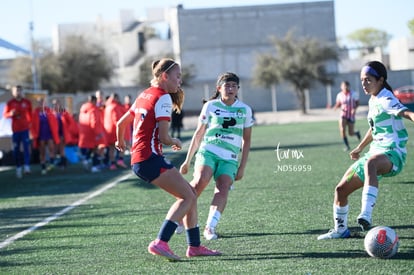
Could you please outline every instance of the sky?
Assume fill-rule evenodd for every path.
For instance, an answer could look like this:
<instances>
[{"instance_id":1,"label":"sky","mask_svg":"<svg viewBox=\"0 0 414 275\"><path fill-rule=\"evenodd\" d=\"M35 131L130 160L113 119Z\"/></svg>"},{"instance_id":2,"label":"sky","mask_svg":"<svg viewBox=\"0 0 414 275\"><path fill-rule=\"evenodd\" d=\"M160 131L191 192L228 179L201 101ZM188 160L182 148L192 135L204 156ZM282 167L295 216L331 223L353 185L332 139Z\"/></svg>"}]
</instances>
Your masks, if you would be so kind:
<instances>
[{"instance_id":1,"label":"sky","mask_svg":"<svg viewBox=\"0 0 414 275\"><path fill-rule=\"evenodd\" d=\"M307 2L315 2L307 0L177 0L152 0L148 1L140 0L7 0L2 2L0 10L0 38L26 49L30 49L30 22L33 22L33 36L35 40L51 39L53 27L58 24L71 23L95 22L97 17L101 16L105 21L114 21L118 19L120 10L126 9L133 10L137 18L145 19L147 8L159 8L175 6L181 3L185 9L222 7L258 5ZM359 29L370 27L385 31L393 36L391 38L399 38L409 36L410 32L407 26L407 22L414 18L414 1L410 0L334 0L335 14L336 35L341 41L345 41L347 35ZM0 48L0 59L14 57L16 52Z\"/></svg>"}]
</instances>

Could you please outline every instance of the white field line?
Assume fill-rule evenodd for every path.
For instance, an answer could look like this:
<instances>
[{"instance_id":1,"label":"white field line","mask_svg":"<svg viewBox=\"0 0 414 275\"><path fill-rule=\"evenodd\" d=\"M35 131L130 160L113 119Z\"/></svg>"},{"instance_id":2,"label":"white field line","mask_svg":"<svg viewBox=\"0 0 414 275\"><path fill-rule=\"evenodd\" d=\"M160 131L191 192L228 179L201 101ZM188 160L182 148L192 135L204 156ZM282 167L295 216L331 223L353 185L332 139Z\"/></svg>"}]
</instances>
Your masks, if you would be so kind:
<instances>
[{"instance_id":1,"label":"white field line","mask_svg":"<svg viewBox=\"0 0 414 275\"><path fill-rule=\"evenodd\" d=\"M15 241L36 230L44 226L80 205L84 204L87 201L95 197L112 188L122 181L130 177L131 175L130 173L119 178L114 182L107 184L100 189L79 200L68 206L62 210L46 218L42 221L19 233L7 239L0 243L0 249L4 248L9 245Z\"/></svg>"}]
</instances>

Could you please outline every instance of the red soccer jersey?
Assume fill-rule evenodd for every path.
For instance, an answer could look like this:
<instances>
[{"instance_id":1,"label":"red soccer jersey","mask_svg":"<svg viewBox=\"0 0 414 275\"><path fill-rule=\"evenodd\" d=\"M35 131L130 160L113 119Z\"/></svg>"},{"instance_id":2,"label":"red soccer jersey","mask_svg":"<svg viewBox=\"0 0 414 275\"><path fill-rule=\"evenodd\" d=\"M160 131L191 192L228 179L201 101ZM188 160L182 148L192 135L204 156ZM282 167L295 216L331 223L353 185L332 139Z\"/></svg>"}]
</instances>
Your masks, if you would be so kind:
<instances>
[{"instance_id":1,"label":"red soccer jersey","mask_svg":"<svg viewBox=\"0 0 414 275\"><path fill-rule=\"evenodd\" d=\"M4 110L4 116L12 119L12 132L18 132L30 129L30 124L32 116L32 103L27 99L23 98L19 100L16 99L12 99L9 101L7 103Z\"/></svg>"},{"instance_id":2,"label":"red soccer jersey","mask_svg":"<svg viewBox=\"0 0 414 275\"><path fill-rule=\"evenodd\" d=\"M90 102L86 102L81 106L79 116L79 135L78 146L81 148L94 148L100 144L106 144L105 131L103 125L101 113L96 105Z\"/></svg>"},{"instance_id":3,"label":"red soccer jersey","mask_svg":"<svg viewBox=\"0 0 414 275\"><path fill-rule=\"evenodd\" d=\"M134 116L133 138L132 145L132 149L131 164L143 161L149 158L152 153L159 155L162 155L162 145L159 140L159 134L158 121L165 120L170 121L171 116L172 104L171 96L161 88L155 87L150 87L142 92L135 101L129 110L130 114Z\"/></svg>"},{"instance_id":4,"label":"red soccer jersey","mask_svg":"<svg viewBox=\"0 0 414 275\"><path fill-rule=\"evenodd\" d=\"M127 128L126 126L124 137L125 141L129 144L131 144L132 133L133 123L133 121ZM124 113L129 111L129 110L132 105L130 104L124 104Z\"/></svg>"},{"instance_id":5,"label":"red soccer jersey","mask_svg":"<svg viewBox=\"0 0 414 275\"><path fill-rule=\"evenodd\" d=\"M114 144L115 144L116 140L116 124L118 120L122 117L125 112L124 106L117 101L112 99L108 99L106 102L104 112L104 121L103 119L104 126L106 133L107 142L109 145Z\"/></svg>"}]
</instances>

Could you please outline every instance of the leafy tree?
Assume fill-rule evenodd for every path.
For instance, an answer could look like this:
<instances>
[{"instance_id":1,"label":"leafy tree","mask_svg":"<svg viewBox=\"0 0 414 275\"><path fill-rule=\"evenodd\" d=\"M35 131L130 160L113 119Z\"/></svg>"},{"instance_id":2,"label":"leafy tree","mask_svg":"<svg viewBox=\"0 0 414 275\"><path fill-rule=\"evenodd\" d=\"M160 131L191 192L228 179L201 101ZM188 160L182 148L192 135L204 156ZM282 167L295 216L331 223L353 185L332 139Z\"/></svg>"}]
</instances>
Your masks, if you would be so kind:
<instances>
[{"instance_id":1,"label":"leafy tree","mask_svg":"<svg viewBox=\"0 0 414 275\"><path fill-rule=\"evenodd\" d=\"M102 80L109 80L113 73L112 66L103 48L96 44L86 42L85 38L78 36L70 36L66 41L64 51L59 56L59 61L62 72L62 92L69 93L74 93L78 91L89 91L98 89Z\"/></svg>"},{"instance_id":2,"label":"leafy tree","mask_svg":"<svg viewBox=\"0 0 414 275\"><path fill-rule=\"evenodd\" d=\"M33 86L32 79L31 62L31 58L27 56L22 56L15 58L12 63L8 72L8 79L13 83L18 83L24 86L29 87Z\"/></svg>"},{"instance_id":3,"label":"leafy tree","mask_svg":"<svg viewBox=\"0 0 414 275\"><path fill-rule=\"evenodd\" d=\"M292 32L289 32L284 38L280 39L273 37L271 39L275 47L275 52L261 54L257 56L256 64L253 74L253 82L257 85L261 85L267 88L277 84L282 80L290 83L294 86L294 91L299 101L302 113L306 114L306 109L305 90L309 89L316 80L322 83L330 83L331 79L326 71L325 66L328 61L338 60L338 55L336 48L330 47L320 43L319 40L310 38L294 38Z\"/></svg>"},{"instance_id":4,"label":"leafy tree","mask_svg":"<svg viewBox=\"0 0 414 275\"><path fill-rule=\"evenodd\" d=\"M53 52L49 51L50 52L45 53L40 60L40 70L41 86L43 90L47 90L51 93L58 93L64 91L62 80L63 75L62 72L62 68L58 57Z\"/></svg>"},{"instance_id":5,"label":"leafy tree","mask_svg":"<svg viewBox=\"0 0 414 275\"><path fill-rule=\"evenodd\" d=\"M410 22L409 20L407 24L410 31L413 36L414 36L414 18L410 20Z\"/></svg>"},{"instance_id":6,"label":"leafy tree","mask_svg":"<svg viewBox=\"0 0 414 275\"><path fill-rule=\"evenodd\" d=\"M383 31L373 28L364 28L355 31L347 36L350 41L355 43L359 47L364 50L361 51L362 55L373 52L376 47L380 47L382 49L386 48L391 37L387 32Z\"/></svg>"},{"instance_id":7,"label":"leafy tree","mask_svg":"<svg viewBox=\"0 0 414 275\"><path fill-rule=\"evenodd\" d=\"M64 51L56 56L48 47L38 44L35 46L37 58L36 59L41 89L47 90L51 93L74 93L78 91L89 91L98 89L102 80L109 80L113 73L111 64L108 59L104 50L100 47L91 43L87 43L82 37L69 37L66 41ZM25 86L33 86L32 73L31 69L32 63L31 57L27 56L23 56L15 59L8 74L12 82L25 84Z\"/></svg>"},{"instance_id":8,"label":"leafy tree","mask_svg":"<svg viewBox=\"0 0 414 275\"><path fill-rule=\"evenodd\" d=\"M139 66L139 70L137 80L137 84L138 84L145 87L149 85L152 78L152 71L151 67L152 63L153 60L146 58L143 63Z\"/></svg>"},{"instance_id":9,"label":"leafy tree","mask_svg":"<svg viewBox=\"0 0 414 275\"><path fill-rule=\"evenodd\" d=\"M20 83L27 87L34 87L32 75L32 56L19 56L13 60L8 73L8 77L12 82L16 83ZM40 41L36 41L34 45L34 51L36 55L35 63L38 74L38 81L40 85L39 89L42 89L42 76L46 78L48 74L48 70L44 68L45 63L44 62L43 56L48 56L45 60L47 64L53 55L49 49L51 48L45 43Z\"/></svg>"},{"instance_id":10,"label":"leafy tree","mask_svg":"<svg viewBox=\"0 0 414 275\"><path fill-rule=\"evenodd\" d=\"M254 77L253 82L255 85L262 86L269 88L273 85L279 84L280 79L280 75L278 70L274 69L278 67L277 60L274 56L274 54L268 53L263 53L265 54L258 55L256 61L256 66L254 72Z\"/></svg>"}]
</instances>

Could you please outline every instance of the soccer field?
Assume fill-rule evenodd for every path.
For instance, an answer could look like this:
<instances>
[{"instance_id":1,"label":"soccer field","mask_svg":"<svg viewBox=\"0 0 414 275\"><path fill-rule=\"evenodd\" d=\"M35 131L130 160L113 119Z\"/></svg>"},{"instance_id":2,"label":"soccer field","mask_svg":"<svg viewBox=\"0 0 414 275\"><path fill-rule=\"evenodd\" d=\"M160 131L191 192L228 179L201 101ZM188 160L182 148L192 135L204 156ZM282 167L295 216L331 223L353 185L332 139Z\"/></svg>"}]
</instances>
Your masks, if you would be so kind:
<instances>
[{"instance_id":1,"label":"soccer field","mask_svg":"<svg viewBox=\"0 0 414 275\"><path fill-rule=\"evenodd\" d=\"M253 130L252 145L245 176L230 193L228 204L217 229L221 238L216 241L202 241L207 247L222 250L223 256L185 259L186 241L184 235L174 235L169 245L175 253L184 257L181 262L172 263L147 253L147 245L156 237L161 223L174 198L152 185L140 181L130 170L106 171L99 174L85 173L80 165L72 165L65 171L54 170L48 176L41 176L37 166L31 177L17 181L12 170L0 172L0 242L4 247L0 249L0 274L362 274L413 274L414 263L414 125L406 120L410 136L407 165L401 174L392 178L384 178L380 183L379 195L373 216L373 225L386 225L396 230L400 240L400 248L396 256L389 260L371 259L363 249L364 233L360 232L355 221L360 209L361 189L351 195L349 219L352 235L350 239L318 241L316 237L333 227L332 208L334 187L352 162L342 149L343 145L339 135L336 122L317 122L279 125L255 126ZM200 227L204 226L213 192L212 182L199 198L198 207ZM168 156L178 167L185 156L186 146L182 152L175 153L165 150ZM357 121L358 128L364 132L367 126L366 121ZM184 141L190 140L192 132L184 132ZM357 142L355 138L350 138L351 145L355 146ZM14 236L30 228L19 238Z\"/></svg>"}]
</instances>

